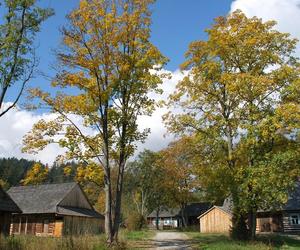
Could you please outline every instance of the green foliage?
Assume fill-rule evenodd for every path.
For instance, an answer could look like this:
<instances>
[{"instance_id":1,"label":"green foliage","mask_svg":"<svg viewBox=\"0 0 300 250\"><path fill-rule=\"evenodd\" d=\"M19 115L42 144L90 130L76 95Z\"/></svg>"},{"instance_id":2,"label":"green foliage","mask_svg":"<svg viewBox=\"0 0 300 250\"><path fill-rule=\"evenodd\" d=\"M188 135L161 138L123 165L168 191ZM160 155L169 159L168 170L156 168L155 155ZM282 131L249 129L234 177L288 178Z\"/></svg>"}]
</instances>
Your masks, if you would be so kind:
<instances>
[{"instance_id":1,"label":"green foliage","mask_svg":"<svg viewBox=\"0 0 300 250\"><path fill-rule=\"evenodd\" d=\"M299 61L294 56L297 40L290 38L289 34L281 33L274 29L275 21L264 22L256 17L248 18L240 11L236 11L225 17L220 17L215 20L215 24L207 31L209 40L192 42L186 55L187 60L182 66L184 70L189 70L189 74L178 84L174 93L169 97L169 106L181 107L184 112L180 113L169 113L165 115L166 124L171 132L183 135L187 134L193 136L196 142L191 144L195 148L195 158L193 163L198 170L199 182L203 189L217 200L222 196L231 195L238 218L242 218L244 214L262 209L280 205L286 202L288 192L292 189L295 182L300 173L299 165L300 145L298 130L300 126L299 83ZM256 228L252 227L252 236Z\"/></svg>"},{"instance_id":2,"label":"green foliage","mask_svg":"<svg viewBox=\"0 0 300 250\"><path fill-rule=\"evenodd\" d=\"M129 231L136 231L140 230L147 225L147 222L144 216L138 213L134 212L133 212L129 214L126 220L126 226Z\"/></svg>"},{"instance_id":3,"label":"green foliage","mask_svg":"<svg viewBox=\"0 0 300 250\"><path fill-rule=\"evenodd\" d=\"M8 189L9 187L19 185L20 181L24 178L27 171L32 167L35 162L24 159L10 158L1 158L0 161L0 179L7 184L6 188Z\"/></svg>"},{"instance_id":4,"label":"green foliage","mask_svg":"<svg viewBox=\"0 0 300 250\"><path fill-rule=\"evenodd\" d=\"M40 8L36 4L36 0L5 0L1 7L4 11L4 16L3 21L0 21L0 107L1 109L6 95L7 95L9 88L16 84L20 85L18 94L13 103L7 107L3 108L0 112L0 118L8 111L15 106L21 95L27 82L31 79L36 65L36 59L34 53L33 44L36 33L40 30L41 23L46 20L49 16L53 15L53 10Z\"/></svg>"}]
</instances>

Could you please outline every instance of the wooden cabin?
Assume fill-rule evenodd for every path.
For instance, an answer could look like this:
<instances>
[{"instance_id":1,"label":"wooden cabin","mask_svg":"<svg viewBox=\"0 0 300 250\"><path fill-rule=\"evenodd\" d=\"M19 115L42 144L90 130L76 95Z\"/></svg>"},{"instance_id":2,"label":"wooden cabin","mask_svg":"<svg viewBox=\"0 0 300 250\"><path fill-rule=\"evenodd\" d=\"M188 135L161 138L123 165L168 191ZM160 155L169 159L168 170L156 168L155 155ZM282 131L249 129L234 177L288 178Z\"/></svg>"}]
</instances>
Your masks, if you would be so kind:
<instances>
[{"instance_id":1,"label":"wooden cabin","mask_svg":"<svg viewBox=\"0 0 300 250\"><path fill-rule=\"evenodd\" d=\"M9 233L10 225L11 223L12 213L21 213L21 211L20 209L6 192L0 187L0 235L8 235Z\"/></svg>"},{"instance_id":2,"label":"wooden cabin","mask_svg":"<svg viewBox=\"0 0 300 250\"><path fill-rule=\"evenodd\" d=\"M163 229L164 228L178 228L183 227L183 223L182 216L186 216L186 222L188 226L195 226L197 227L199 222L197 218L199 214L201 214L208 210L211 206L210 203L190 203L186 205L186 206L183 210L179 208L162 208L159 210L158 217L159 228ZM154 228L156 227L157 217L157 211L155 210L147 216L148 226Z\"/></svg>"},{"instance_id":3,"label":"wooden cabin","mask_svg":"<svg viewBox=\"0 0 300 250\"><path fill-rule=\"evenodd\" d=\"M279 208L270 210L261 210L257 212L256 232L271 232L294 233L300 234L300 181L296 186L294 191L289 195L289 198L286 204ZM207 233L229 233L232 226L232 205L230 199L226 199L223 204L223 206L215 206L206 212L202 214L198 217L200 224L200 232Z\"/></svg>"},{"instance_id":4,"label":"wooden cabin","mask_svg":"<svg viewBox=\"0 0 300 250\"><path fill-rule=\"evenodd\" d=\"M40 236L53 236L58 237L63 235L96 234L104 231L104 216L95 211L81 188L77 183L64 183L62 184L52 184L29 186L25 186L13 187L9 189L8 193L14 201L22 210L22 214L13 214L13 217L11 227L11 234L28 234Z\"/></svg>"}]
</instances>

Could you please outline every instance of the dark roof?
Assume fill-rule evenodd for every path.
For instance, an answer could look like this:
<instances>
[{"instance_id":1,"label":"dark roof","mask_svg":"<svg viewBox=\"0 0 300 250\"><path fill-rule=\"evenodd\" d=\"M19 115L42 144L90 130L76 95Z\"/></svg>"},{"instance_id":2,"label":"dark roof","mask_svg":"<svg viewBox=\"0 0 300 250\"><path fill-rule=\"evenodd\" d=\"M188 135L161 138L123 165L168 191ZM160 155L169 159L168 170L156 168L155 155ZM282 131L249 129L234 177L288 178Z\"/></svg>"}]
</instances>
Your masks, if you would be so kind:
<instances>
[{"instance_id":1,"label":"dark roof","mask_svg":"<svg viewBox=\"0 0 300 250\"><path fill-rule=\"evenodd\" d=\"M184 213L189 217L196 217L198 216L209 209L211 207L210 203L189 203L186 207ZM177 217L181 216L181 209L179 208L163 208L159 213L159 217L162 218ZM153 212L148 215L148 218L156 218L156 210L153 211Z\"/></svg>"},{"instance_id":2,"label":"dark roof","mask_svg":"<svg viewBox=\"0 0 300 250\"><path fill-rule=\"evenodd\" d=\"M288 199L287 203L283 206L282 210L300 210L300 182L297 182L294 189L290 194L288 198Z\"/></svg>"},{"instance_id":3,"label":"dark roof","mask_svg":"<svg viewBox=\"0 0 300 250\"><path fill-rule=\"evenodd\" d=\"M9 195L22 210L24 214L36 214L53 213L63 215L68 215L90 217L103 217L94 210L85 208L60 206L59 205L64 199L78 184L74 182L70 183L51 184L28 186L23 186L13 187L8 190Z\"/></svg>"},{"instance_id":4,"label":"dark roof","mask_svg":"<svg viewBox=\"0 0 300 250\"><path fill-rule=\"evenodd\" d=\"M191 203L189 204L188 204L185 211L188 216L191 217L198 217L198 216L206 211L212 207L213 206L209 203Z\"/></svg>"},{"instance_id":5,"label":"dark roof","mask_svg":"<svg viewBox=\"0 0 300 250\"><path fill-rule=\"evenodd\" d=\"M159 212L159 216L157 216L161 218L164 217L162 218L176 217L180 216L180 209L178 208L162 208ZM151 212L148 216L148 218L156 218L156 210L155 210Z\"/></svg>"},{"instance_id":6,"label":"dark roof","mask_svg":"<svg viewBox=\"0 0 300 250\"><path fill-rule=\"evenodd\" d=\"M0 187L0 211L10 212L13 213L21 213L22 211L20 209L7 193Z\"/></svg>"}]
</instances>

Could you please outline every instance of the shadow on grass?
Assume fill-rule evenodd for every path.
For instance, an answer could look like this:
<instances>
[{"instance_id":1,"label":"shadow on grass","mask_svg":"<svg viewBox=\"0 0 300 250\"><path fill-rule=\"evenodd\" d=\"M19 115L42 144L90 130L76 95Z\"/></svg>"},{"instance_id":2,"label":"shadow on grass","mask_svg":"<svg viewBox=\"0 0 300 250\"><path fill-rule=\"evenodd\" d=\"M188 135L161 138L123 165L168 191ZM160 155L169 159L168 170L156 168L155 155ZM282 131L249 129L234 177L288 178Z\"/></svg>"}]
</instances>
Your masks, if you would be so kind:
<instances>
[{"instance_id":1,"label":"shadow on grass","mask_svg":"<svg viewBox=\"0 0 300 250\"><path fill-rule=\"evenodd\" d=\"M290 236L279 234L266 234L264 235L258 235L257 240L259 242L261 242L267 245L271 245L277 248L279 248L283 246L287 246L297 248L297 246L300 250L300 236L298 235L290 235Z\"/></svg>"},{"instance_id":2,"label":"shadow on grass","mask_svg":"<svg viewBox=\"0 0 300 250\"><path fill-rule=\"evenodd\" d=\"M300 236L289 236L285 235L273 234L258 235L256 241L237 241L230 239L228 235L216 234L210 234L190 233L188 232L186 233L190 238L189 246L198 247L194 249L235 249L242 250L271 249L300 249Z\"/></svg>"}]
</instances>

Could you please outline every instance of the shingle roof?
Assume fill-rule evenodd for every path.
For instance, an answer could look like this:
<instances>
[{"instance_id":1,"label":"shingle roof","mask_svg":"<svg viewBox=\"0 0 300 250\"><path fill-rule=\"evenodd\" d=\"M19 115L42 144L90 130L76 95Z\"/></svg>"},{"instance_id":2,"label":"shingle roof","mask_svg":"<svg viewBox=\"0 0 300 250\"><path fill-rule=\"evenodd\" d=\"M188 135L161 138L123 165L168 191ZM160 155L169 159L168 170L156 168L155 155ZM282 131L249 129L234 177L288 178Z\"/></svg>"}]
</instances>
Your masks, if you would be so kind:
<instances>
[{"instance_id":1,"label":"shingle roof","mask_svg":"<svg viewBox=\"0 0 300 250\"><path fill-rule=\"evenodd\" d=\"M25 214L42 213L57 213L57 206L62 199L77 185L74 181L73 183L51 184L41 185L27 186L23 186L13 187L8 190L8 193L15 202L21 209Z\"/></svg>"},{"instance_id":2,"label":"shingle roof","mask_svg":"<svg viewBox=\"0 0 300 250\"><path fill-rule=\"evenodd\" d=\"M69 183L51 184L28 186L23 186L13 187L8 190L9 195L22 210L24 214L34 214L53 213L63 215L79 216L90 217L96 217L100 218L104 217L92 209L66 206L58 206L61 202L78 184L74 182Z\"/></svg>"},{"instance_id":3,"label":"shingle roof","mask_svg":"<svg viewBox=\"0 0 300 250\"><path fill-rule=\"evenodd\" d=\"M14 213L21 213L21 211L20 209L7 193L0 187L0 211L2 211Z\"/></svg>"}]
</instances>

